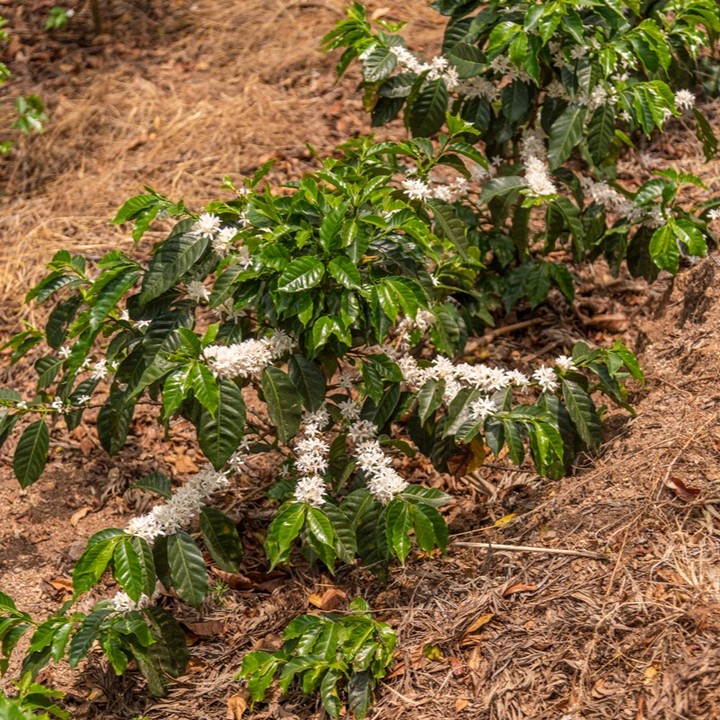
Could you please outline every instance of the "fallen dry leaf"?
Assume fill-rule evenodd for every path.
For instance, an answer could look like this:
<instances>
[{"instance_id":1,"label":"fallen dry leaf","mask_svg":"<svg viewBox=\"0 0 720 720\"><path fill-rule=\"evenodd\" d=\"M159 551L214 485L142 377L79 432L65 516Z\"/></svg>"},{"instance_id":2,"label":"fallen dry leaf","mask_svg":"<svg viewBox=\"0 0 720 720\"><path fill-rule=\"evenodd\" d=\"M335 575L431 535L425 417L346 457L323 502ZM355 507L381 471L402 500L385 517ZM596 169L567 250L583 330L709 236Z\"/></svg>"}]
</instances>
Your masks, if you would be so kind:
<instances>
[{"instance_id":1,"label":"fallen dry leaf","mask_svg":"<svg viewBox=\"0 0 720 720\"><path fill-rule=\"evenodd\" d=\"M454 708L457 713L465 709L469 705L469 701L464 698L460 698L455 701Z\"/></svg>"},{"instance_id":2,"label":"fallen dry leaf","mask_svg":"<svg viewBox=\"0 0 720 720\"><path fill-rule=\"evenodd\" d=\"M700 494L700 490L696 488L688 487L680 478L672 476L667 480L666 485L670 490L674 492L677 497L686 502L690 503L695 501Z\"/></svg>"},{"instance_id":3,"label":"fallen dry leaf","mask_svg":"<svg viewBox=\"0 0 720 720\"><path fill-rule=\"evenodd\" d=\"M308 603L319 609L324 611L328 611L336 609L347 599L347 595L345 591L333 586L327 589L321 595L317 593L311 594L308 598Z\"/></svg>"},{"instance_id":4,"label":"fallen dry leaf","mask_svg":"<svg viewBox=\"0 0 720 720\"><path fill-rule=\"evenodd\" d=\"M495 615L494 613L488 613L478 617L475 621L473 621L469 627L465 630L464 635L466 636L474 633L488 623Z\"/></svg>"},{"instance_id":5,"label":"fallen dry leaf","mask_svg":"<svg viewBox=\"0 0 720 720\"><path fill-rule=\"evenodd\" d=\"M235 573L223 571L217 568L212 568L211 572L233 589L243 591L257 591L270 593L287 582L287 574L282 571L275 570L268 573L256 571L249 571L246 573Z\"/></svg>"},{"instance_id":6,"label":"fallen dry leaf","mask_svg":"<svg viewBox=\"0 0 720 720\"><path fill-rule=\"evenodd\" d=\"M84 506L79 509L74 513L72 515L70 520L72 527L77 527L79 521L88 515L92 510L92 508L88 506Z\"/></svg>"},{"instance_id":7,"label":"fallen dry leaf","mask_svg":"<svg viewBox=\"0 0 720 720\"><path fill-rule=\"evenodd\" d=\"M236 693L229 698L228 701L227 715L226 716L227 720L241 720L243 715L248 707L247 695L243 693Z\"/></svg>"},{"instance_id":8,"label":"fallen dry leaf","mask_svg":"<svg viewBox=\"0 0 720 720\"><path fill-rule=\"evenodd\" d=\"M539 589L537 585L523 584L516 584L509 587L503 594L504 597L514 594L524 592L533 592Z\"/></svg>"},{"instance_id":9,"label":"fallen dry leaf","mask_svg":"<svg viewBox=\"0 0 720 720\"><path fill-rule=\"evenodd\" d=\"M198 622L182 622L182 625L195 635L201 637L214 637L223 636L225 629L225 624L219 621L211 620L210 621Z\"/></svg>"}]
</instances>

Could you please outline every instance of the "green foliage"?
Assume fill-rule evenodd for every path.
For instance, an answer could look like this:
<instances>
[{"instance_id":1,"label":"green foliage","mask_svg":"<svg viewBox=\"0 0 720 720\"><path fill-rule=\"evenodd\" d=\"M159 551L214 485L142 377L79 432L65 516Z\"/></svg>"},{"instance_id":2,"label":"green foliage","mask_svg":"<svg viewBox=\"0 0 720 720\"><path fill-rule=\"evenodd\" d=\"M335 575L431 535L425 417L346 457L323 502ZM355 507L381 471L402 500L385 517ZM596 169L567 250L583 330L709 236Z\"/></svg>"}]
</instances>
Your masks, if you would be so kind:
<instances>
[{"instance_id":1,"label":"green foliage","mask_svg":"<svg viewBox=\"0 0 720 720\"><path fill-rule=\"evenodd\" d=\"M428 62L406 48L404 39L384 26L374 31L363 6L356 2L325 40L326 49L345 48L337 70L341 74L357 59L363 71L363 100L377 126L402 114L406 128L418 139L433 137L442 148L444 122L449 130L460 118L469 125L465 140L480 144L497 169L488 174L476 171L470 191L450 198L456 210L436 207L432 190L446 197L448 188L427 186L424 201L440 225L453 216L455 237L463 235L505 285L501 300L507 309L524 298L536 307L554 285L572 302L572 276L559 278L541 257L564 243L577 262L605 255L614 273L625 260L633 273L654 281L659 269L677 272L680 253L703 256L711 233L699 217L702 208L666 198L652 202L615 184L617 160L626 145L634 146L634 136L661 132L673 116L694 122L707 159L717 154L717 137L689 91L701 78L699 63L704 48L712 48L720 32L720 10L716 2L701 0L642 5L622 1L586 2L559 0L539 4L530 0L470 2L435 2L436 9L449 17L441 54ZM420 163L407 177L427 184L433 177ZM656 231L648 251L646 231ZM689 180L675 178L678 187Z\"/></svg>"},{"instance_id":2,"label":"green foliage","mask_svg":"<svg viewBox=\"0 0 720 720\"><path fill-rule=\"evenodd\" d=\"M52 690L38 683L33 682L31 676L28 674L23 677L22 682L16 683L17 693L13 698L0 691L0 716L5 720L49 720L54 719L69 720L71 714L59 706L56 701L63 698L62 692Z\"/></svg>"},{"instance_id":3,"label":"green foliage","mask_svg":"<svg viewBox=\"0 0 720 720\"><path fill-rule=\"evenodd\" d=\"M322 706L331 717L338 718L345 703L358 720L365 718L373 702L373 690L378 680L384 677L393 659L393 652L397 641L396 634L386 623L375 621L366 602L358 597L350 605L349 614L304 615L296 618L284 629L284 648L273 653L254 651L244 656L240 676L247 680L252 703L261 702L277 676L281 692L285 693L294 682L306 694L319 693Z\"/></svg>"}]
</instances>

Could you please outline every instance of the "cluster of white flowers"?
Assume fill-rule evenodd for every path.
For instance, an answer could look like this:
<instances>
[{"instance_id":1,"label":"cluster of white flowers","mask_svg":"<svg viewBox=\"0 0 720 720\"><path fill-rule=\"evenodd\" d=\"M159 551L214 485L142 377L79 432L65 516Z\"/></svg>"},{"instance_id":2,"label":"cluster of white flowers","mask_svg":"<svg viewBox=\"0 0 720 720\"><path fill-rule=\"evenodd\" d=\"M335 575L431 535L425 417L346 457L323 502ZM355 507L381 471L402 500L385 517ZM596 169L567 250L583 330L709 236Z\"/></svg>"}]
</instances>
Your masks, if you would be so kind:
<instances>
[{"instance_id":1,"label":"cluster of white flowers","mask_svg":"<svg viewBox=\"0 0 720 720\"><path fill-rule=\"evenodd\" d=\"M115 372L116 368L112 363L108 363L107 359L101 359L92 366L91 379L100 380L104 379ZM80 368L80 372L86 369L89 369L91 362L87 359Z\"/></svg>"},{"instance_id":2,"label":"cluster of white flowers","mask_svg":"<svg viewBox=\"0 0 720 720\"><path fill-rule=\"evenodd\" d=\"M216 472L209 464L187 481L185 485L178 489L166 503L155 507L145 515L134 518L128 523L126 529L129 534L141 537L150 542L159 536L172 534L186 526L199 512L213 494L227 486L228 482L227 478L224 474Z\"/></svg>"},{"instance_id":3,"label":"cluster of white flowers","mask_svg":"<svg viewBox=\"0 0 720 720\"><path fill-rule=\"evenodd\" d=\"M531 193L536 196L545 196L554 194L558 192L551 176L547 160L547 151L544 140L545 135L542 129L529 129L524 132L520 147L520 155L524 165L526 182Z\"/></svg>"},{"instance_id":4,"label":"cluster of white flowers","mask_svg":"<svg viewBox=\"0 0 720 720\"><path fill-rule=\"evenodd\" d=\"M330 446L322 437L323 431L330 422L329 412L323 406L314 412L305 414L302 425L302 434L295 444L295 466L302 474L298 480L294 493L294 497L297 501L309 504L315 507L321 507L325 502L324 495L326 491L325 481L322 476L327 471Z\"/></svg>"},{"instance_id":5,"label":"cluster of white flowers","mask_svg":"<svg viewBox=\"0 0 720 720\"><path fill-rule=\"evenodd\" d=\"M529 189L532 194L539 197L557 194L558 190L554 183L550 173L548 164L538 157L532 156L526 160L524 164L525 172L525 179Z\"/></svg>"},{"instance_id":6,"label":"cluster of white flowers","mask_svg":"<svg viewBox=\"0 0 720 720\"><path fill-rule=\"evenodd\" d=\"M245 311L242 309L234 309L235 302L234 298L229 298L212 310L212 313L222 321L232 321L234 322L246 315Z\"/></svg>"},{"instance_id":7,"label":"cluster of white flowers","mask_svg":"<svg viewBox=\"0 0 720 720\"><path fill-rule=\"evenodd\" d=\"M547 367L542 367L534 370L532 377L543 392L552 392L556 391L559 385L557 375L553 368Z\"/></svg>"},{"instance_id":8,"label":"cluster of white flowers","mask_svg":"<svg viewBox=\"0 0 720 720\"><path fill-rule=\"evenodd\" d=\"M454 364L450 358L443 356L437 356L427 368L420 368L415 359L409 355L405 355L397 361L406 381L412 390L417 391L429 380L443 380L445 384L444 400L448 405L463 387L470 387L486 393L491 393L512 386L524 388L530 384L530 379L525 375L517 370L509 371L498 368L493 368L483 364L472 365L467 363Z\"/></svg>"},{"instance_id":9,"label":"cluster of white flowers","mask_svg":"<svg viewBox=\"0 0 720 720\"><path fill-rule=\"evenodd\" d=\"M249 457L250 438L244 437L237 449L227 461L227 472L232 473L239 473L246 464Z\"/></svg>"},{"instance_id":10,"label":"cluster of white flowers","mask_svg":"<svg viewBox=\"0 0 720 720\"><path fill-rule=\"evenodd\" d=\"M597 85L588 96L586 93L579 93L575 100L579 104L587 106L588 110L593 111L608 104L612 105L616 105L618 101L617 93L612 89L609 90L601 85Z\"/></svg>"},{"instance_id":11,"label":"cluster of white flowers","mask_svg":"<svg viewBox=\"0 0 720 720\"><path fill-rule=\"evenodd\" d=\"M479 98L483 98L493 103L499 99L501 90L498 83L489 80L481 76L477 76L460 80L457 89L458 94L468 99Z\"/></svg>"},{"instance_id":12,"label":"cluster of white flowers","mask_svg":"<svg viewBox=\"0 0 720 720\"><path fill-rule=\"evenodd\" d=\"M580 182L584 192L590 200L604 207L609 211L623 217L627 217L632 222L642 222L652 228L661 227L666 221L660 206L654 206L648 209L636 207L634 203L612 187L605 181L597 182L588 177L581 177Z\"/></svg>"},{"instance_id":13,"label":"cluster of white flowers","mask_svg":"<svg viewBox=\"0 0 720 720\"><path fill-rule=\"evenodd\" d=\"M237 229L231 226L225 226L217 234L212 237L212 248L215 253L221 257L224 257L229 251L232 245L233 240L237 234Z\"/></svg>"},{"instance_id":14,"label":"cluster of white flowers","mask_svg":"<svg viewBox=\"0 0 720 720\"><path fill-rule=\"evenodd\" d=\"M427 310L421 309L417 313L414 319L409 316L404 316L397 326L397 332L401 348L407 350L410 346L410 333L417 328L423 335L436 320L434 313Z\"/></svg>"},{"instance_id":15,"label":"cluster of white flowers","mask_svg":"<svg viewBox=\"0 0 720 720\"><path fill-rule=\"evenodd\" d=\"M348 434L355 446L353 453L357 460L357 467L362 471L367 483L368 490L379 502L386 504L409 485L403 477L392 468L392 459L386 455L377 439L377 428L372 422L365 420L357 420L349 426Z\"/></svg>"},{"instance_id":16,"label":"cluster of white flowers","mask_svg":"<svg viewBox=\"0 0 720 720\"><path fill-rule=\"evenodd\" d=\"M209 290L201 281L193 280L186 284L186 290L188 297L198 303L209 299L211 294Z\"/></svg>"},{"instance_id":17,"label":"cluster of white flowers","mask_svg":"<svg viewBox=\"0 0 720 720\"><path fill-rule=\"evenodd\" d=\"M294 340L281 331L276 331L269 338L251 339L225 346L210 346L204 349L204 356L208 366L215 376L224 379L244 378L261 374L263 370L275 360L283 356L295 346Z\"/></svg>"},{"instance_id":18,"label":"cluster of white flowers","mask_svg":"<svg viewBox=\"0 0 720 720\"><path fill-rule=\"evenodd\" d=\"M507 81L511 82L516 80L520 80L524 82L529 82L531 78L524 69L517 67L506 55L499 55L492 60L489 67L496 73L502 76Z\"/></svg>"},{"instance_id":19,"label":"cluster of white flowers","mask_svg":"<svg viewBox=\"0 0 720 720\"><path fill-rule=\"evenodd\" d=\"M584 192L592 201L604 207L608 210L622 216L632 216L636 209L634 203L613 188L605 181L596 182L588 177L581 177L580 182Z\"/></svg>"},{"instance_id":20,"label":"cluster of white flowers","mask_svg":"<svg viewBox=\"0 0 720 720\"><path fill-rule=\"evenodd\" d=\"M198 237L204 237L211 239L221 230L221 221L219 217L210 213L202 213L195 222L192 227L191 232Z\"/></svg>"},{"instance_id":21,"label":"cluster of white flowers","mask_svg":"<svg viewBox=\"0 0 720 720\"><path fill-rule=\"evenodd\" d=\"M466 195L470 189L468 181L463 176L457 176L450 184L436 184L432 186L428 183L418 178L408 177L401 181L401 185L407 196L412 200L419 200L423 202L432 199L437 199L448 203L452 203L460 197Z\"/></svg>"},{"instance_id":22,"label":"cluster of white flowers","mask_svg":"<svg viewBox=\"0 0 720 720\"><path fill-rule=\"evenodd\" d=\"M432 59L430 63L423 63L412 53L403 46L394 46L389 48L391 53L397 58L397 63L400 69L409 71L417 74L421 74L427 71L427 79L431 81L443 79L449 91L453 91L458 87L459 81L458 71L454 68L444 56L437 56ZM363 54L366 58L375 46L371 46Z\"/></svg>"},{"instance_id":23,"label":"cluster of white flowers","mask_svg":"<svg viewBox=\"0 0 720 720\"><path fill-rule=\"evenodd\" d=\"M154 604L155 599L159 596L160 592L156 590L150 598L144 592L136 603L124 592L119 592L111 599L115 612L121 613L133 611L141 610Z\"/></svg>"},{"instance_id":24,"label":"cluster of white flowers","mask_svg":"<svg viewBox=\"0 0 720 720\"><path fill-rule=\"evenodd\" d=\"M684 89L676 92L675 95L675 103L678 109L683 110L692 110L695 105L696 99L694 93Z\"/></svg>"}]
</instances>

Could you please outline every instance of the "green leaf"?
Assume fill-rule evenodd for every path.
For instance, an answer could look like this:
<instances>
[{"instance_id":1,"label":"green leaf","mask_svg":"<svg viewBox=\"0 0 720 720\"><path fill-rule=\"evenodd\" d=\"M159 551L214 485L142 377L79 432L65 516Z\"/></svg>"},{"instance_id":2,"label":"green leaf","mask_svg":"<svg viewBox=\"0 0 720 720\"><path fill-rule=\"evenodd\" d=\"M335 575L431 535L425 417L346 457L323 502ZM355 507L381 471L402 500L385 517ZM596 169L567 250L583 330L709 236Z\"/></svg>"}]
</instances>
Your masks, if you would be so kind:
<instances>
[{"instance_id":1,"label":"green leaf","mask_svg":"<svg viewBox=\"0 0 720 720\"><path fill-rule=\"evenodd\" d=\"M339 718L342 705L339 695L337 685L342 677L342 672L338 669L330 669L325 673L320 686L320 694L322 705L329 715L334 718Z\"/></svg>"},{"instance_id":2,"label":"green leaf","mask_svg":"<svg viewBox=\"0 0 720 720\"><path fill-rule=\"evenodd\" d=\"M391 52L389 48L381 45L376 45L372 51L362 60L362 69L363 79L367 82L376 82L388 78L397 65L397 57Z\"/></svg>"},{"instance_id":3,"label":"green leaf","mask_svg":"<svg viewBox=\"0 0 720 720\"><path fill-rule=\"evenodd\" d=\"M357 720L364 720L373 702L373 697L371 677L368 671L351 673L347 686L349 708Z\"/></svg>"},{"instance_id":4,"label":"green leaf","mask_svg":"<svg viewBox=\"0 0 720 720\"><path fill-rule=\"evenodd\" d=\"M205 407L201 413L198 428L198 442L203 452L216 470L220 470L237 449L244 435L246 420L246 413L244 400L240 389L233 382L226 380L220 380L219 387L218 402L214 418Z\"/></svg>"},{"instance_id":5,"label":"green leaf","mask_svg":"<svg viewBox=\"0 0 720 720\"><path fill-rule=\"evenodd\" d=\"M94 642L98 639L101 627L105 619L113 612L113 608L101 608L94 611L84 619L71 640L68 652L68 661L71 668L75 668L79 663L88 653Z\"/></svg>"},{"instance_id":6,"label":"green leaf","mask_svg":"<svg viewBox=\"0 0 720 720\"><path fill-rule=\"evenodd\" d=\"M427 203L433 211L436 233L438 236L443 237L450 241L463 259L467 259L467 250L468 244L466 234L466 226L459 218L456 210L453 206L443 202L435 200L432 200Z\"/></svg>"},{"instance_id":7,"label":"green leaf","mask_svg":"<svg viewBox=\"0 0 720 720\"><path fill-rule=\"evenodd\" d=\"M161 665L162 669L174 678L183 673L190 658L185 634L177 621L167 610L157 606L150 606L144 612L152 624L153 634L158 641L152 644L149 649L150 657Z\"/></svg>"},{"instance_id":8,"label":"green leaf","mask_svg":"<svg viewBox=\"0 0 720 720\"><path fill-rule=\"evenodd\" d=\"M148 270L143 279L142 290L139 299L140 305L145 305L161 295L184 277L186 273L194 267L203 255L209 244L209 240L206 236L200 237L191 234L181 233L172 236L162 244L150 263ZM176 228L183 227L189 229L189 224L180 223Z\"/></svg>"},{"instance_id":9,"label":"green leaf","mask_svg":"<svg viewBox=\"0 0 720 720\"><path fill-rule=\"evenodd\" d=\"M179 531L173 535L168 536L167 543L167 549L170 573L173 585L179 597L186 602L196 608L200 607L207 593L208 587L208 582L206 566L201 553L192 537L183 531Z\"/></svg>"},{"instance_id":10,"label":"green leaf","mask_svg":"<svg viewBox=\"0 0 720 720\"><path fill-rule=\"evenodd\" d=\"M515 80L501 90L502 108L502 112L505 118L511 123L517 123L523 119L530 110L530 93L528 84L519 80Z\"/></svg>"},{"instance_id":11,"label":"green leaf","mask_svg":"<svg viewBox=\"0 0 720 720\"><path fill-rule=\"evenodd\" d=\"M167 499L172 496L170 480L160 472L154 471L137 482L133 486L162 496Z\"/></svg>"},{"instance_id":12,"label":"green leaf","mask_svg":"<svg viewBox=\"0 0 720 720\"><path fill-rule=\"evenodd\" d=\"M306 407L311 411L319 409L325 401L327 390L325 378L321 370L316 364L299 354L295 354L290 357L288 364L288 371L289 377L293 384L301 393Z\"/></svg>"},{"instance_id":13,"label":"green leaf","mask_svg":"<svg viewBox=\"0 0 720 720\"><path fill-rule=\"evenodd\" d=\"M448 106L448 92L447 87L441 78L424 84L408 107L406 114L406 124L414 137L431 137L442 127Z\"/></svg>"},{"instance_id":14,"label":"green leaf","mask_svg":"<svg viewBox=\"0 0 720 720\"><path fill-rule=\"evenodd\" d=\"M139 558L131 539L129 538L122 538L116 543L113 554L113 576L121 587L133 601L138 602L145 588L143 569Z\"/></svg>"},{"instance_id":15,"label":"green leaf","mask_svg":"<svg viewBox=\"0 0 720 720\"><path fill-rule=\"evenodd\" d=\"M580 437L589 449L594 451L598 449L602 440L602 429L600 420L591 398L580 385L563 377L561 381L563 396L567 409Z\"/></svg>"},{"instance_id":16,"label":"green leaf","mask_svg":"<svg viewBox=\"0 0 720 720\"><path fill-rule=\"evenodd\" d=\"M526 183L524 179L513 174L512 176L500 177L489 180L482 189L478 201L487 204L495 198L516 192L521 188L526 187Z\"/></svg>"},{"instance_id":17,"label":"green leaf","mask_svg":"<svg viewBox=\"0 0 720 720\"><path fill-rule=\"evenodd\" d=\"M345 215L349 206L349 202L345 202L334 208L324 216L321 222L319 230L320 244L326 252L331 250L334 247L340 246L342 242L340 235L340 230L345 219Z\"/></svg>"},{"instance_id":18,"label":"green leaf","mask_svg":"<svg viewBox=\"0 0 720 720\"><path fill-rule=\"evenodd\" d=\"M698 139L702 144L705 158L708 162L713 159L717 153L718 149L718 139L714 132L712 127L707 119L699 109L693 107L693 112L696 119L696 134Z\"/></svg>"},{"instance_id":19,"label":"green leaf","mask_svg":"<svg viewBox=\"0 0 720 720\"><path fill-rule=\"evenodd\" d=\"M410 539L409 534L412 528L412 520L411 507L407 503L400 499L395 499L388 504L387 509L387 524L386 529L387 539L387 543L401 563L402 565L409 554L410 546Z\"/></svg>"},{"instance_id":20,"label":"green leaf","mask_svg":"<svg viewBox=\"0 0 720 720\"><path fill-rule=\"evenodd\" d=\"M707 253L707 244L704 235L700 229L694 225L691 221L683 219L677 219L672 222L673 229L675 233L676 238L685 245L689 254L696 257L704 257Z\"/></svg>"},{"instance_id":21,"label":"green leaf","mask_svg":"<svg viewBox=\"0 0 720 720\"><path fill-rule=\"evenodd\" d=\"M157 202L157 197L152 194L141 194L131 198L125 202L117 212L115 217L112 221L113 224L122 224L134 219L138 215Z\"/></svg>"},{"instance_id":22,"label":"green leaf","mask_svg":"<svg viewBox=\"0 0 720 720\"><path fill-rule=\"evenodd\" d=\"M596 164L601 165L607 160L610 152L615 135L615 111L611 105L603 105L595 110L589 123L587 143L590 154Z\"/></svg>"},{"instance_id":23,"label":"green leaf","mask_svg":"<svg viewBox=\"0 0 720 720\"><path fill-rule=\"evenodd\" d=\"M548 160L551 170L555 169L562 165L570 156L573 150L582 139L585 119L587 112L587 108L583 107L570 106L555 120L549 134Z\"/></svg>"},{"instance_id":24,"label":"green leaf","mask_svg":"<svg viewBox=\"0 0 720 720\"><path fill-rule=\"evenodd\" d=\"M124 447L134 412L135 406L131 405L127 407L116 407L111 402L103 405L98 414L97 425L98 437L104 449L111 455L115 455Z\"/></svg>"},{"instance_id":25,"label":"green leaf","mask_svg":"<svg viewBox=\"0 0 720 720\"><path fill-rule=\"evenodd\" d=\"M419 392L417 397L418 403L418 416L421 424L424 425L429 417L433 416L443 403L444 397L445 385L443 381L436 381L431 379L425 383Z\"/></svg>"},{"instance_id":26,"label":"green leaf","mask_svg":"<svg viewBox=\"0 0 720 720\"><path fill-rule=\"evenodd\" d=\"M213 508L206 507L201 511L200 524L203 540L210 554L220 569L229 572L238 572L243 558L243 552L241 540L234 523L223 513Z\"/></svg>"},{"instance_id":27,"label":"green leaf","mask_svg":"<svg viewBox=\"0 0 720 720\"><path fill-rule=\"evenodd\" d=\"M41 475L46 464L49 447L49 432L44 420L38 420L27 426L23 432L17 445L13 459L13 469L15 476L24 489L36 481Z\"/></svg>"},{"instance_id":28,"label":"green leaf","mask_svg":"<svg viewBox=\"0 0 720 720\"><path fill-rule=\"evenodd\" d=\"M361 276L355 264L346 256L336 256L328 265L328 271L334 279L346 288L356 290L361 288Z\"/></svg>"},{"instance_id":29,"label":"green leaf","mask_svg":"<svg viewBox=\"0 0 720 720\"><path fill-rule=\"evenodd\" d=\"M140 564L143 587L142 591L147 597L151 597L155 591L157 582L157 575L155 567L153 554L149 544L144 538L136 536L132 538L132 544L134 548Z\"/></svg>"},{"instance_id":30,"label":"green leaf","mask_svg":"<svg viewBox=\"0 0 720 720\"><path fill-rule=\"evenodd\" d=\"M188 376L188 380L193 390L195 397L212 418L216 415L220 400L220 392L217 380L207 366L199 362L194 362Z\"/></svg>"},{"instance_id":31,"label":"green leaf","mask_svg":"<svg viewBox=\"0 0 720 720\"><path fill-rule=\"evenodd\" d=\"M126 537L124 534L110 537L93 543L91 538L85 551L78 561L73 571L73 586L75 594L78 595L91 589L99 580L105 571L113 555L116 544Z\"/></svg>"},{"instance_id":32,"label":"green leaf","mask_svg":"<svg viewBox=\"0 0 720 720\"><path fill-rule=\"evenodd\" d=\"M649 248L650 254L655 265L674 274L678 271L680 254L674 231L669 223L655 230L651 238Z\"/></svg>"},{"instance_id":33,"label":"green leaf","mask_svg":"<svg viewBox=\"0 0 720 720\"><path fill-rule=\"evenodd\" d=\"M332 524L328 518L321 509L313 507L308 507L306 519L307 525L309 530L319 542L334 549L334 532Z\"/></svg>"},{"instance_id":34,"label":"green leaf","mask_svg":"<svg viewBox=\"0 0 720 720\"><path fill-rule=\"evenodd\" d=\"M302 256L292 261L285 269L278 280L278 291L292 293L305 291L319 284L323 277L325 272L325 268L322 262L317 258L309 256Z\"/></svg>"},{"instance_id":35,"label":"green leaf","mask_svg":"<svg viewBox=\"0 0 720 720\"><path fill-rule=\"evenodd\" d=\"M293 541L299 534L303 527L308 506L301 503L291 503L282 508L269 527L265 542L265 548L272 569L280 562L286 561L289 554L289 550Z\"/></svg>"},{"instance_id":36,"label":"green leaf","mask_svg":"<svg viewBox=\"0 0 720 720\"><path fill-rule=\"evenodd\" d=\"M282 443L286 443L297 433L300 424L302 411L302 398L295 386L287 375L279 369L271 366L265 369L262 378L262 387L270 419L278 431L278 437Z\"/></svg>"}]
</instances>

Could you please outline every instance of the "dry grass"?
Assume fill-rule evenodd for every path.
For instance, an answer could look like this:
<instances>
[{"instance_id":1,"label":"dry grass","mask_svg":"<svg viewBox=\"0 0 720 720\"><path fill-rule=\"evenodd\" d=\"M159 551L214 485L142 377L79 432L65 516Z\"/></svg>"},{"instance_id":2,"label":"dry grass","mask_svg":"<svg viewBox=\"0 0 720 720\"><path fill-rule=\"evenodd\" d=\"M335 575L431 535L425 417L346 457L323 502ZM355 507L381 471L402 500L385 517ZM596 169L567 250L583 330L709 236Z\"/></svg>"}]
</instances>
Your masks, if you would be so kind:
<instances>
[{"instance_id":1,"label":"dry grass","mask_svg":"<svg viewBox=\"0 0 720 720\"><path fill-rule=\"evenodd\" d=\"M369 129L353 91L352 78L336 86L333 75L335 58L320 51L320 39L343 14L343 0L203 0L174 3L163 24L150 26L143 48L123 44L125 33L134 33L133 17L118 20L115 37L106 39L102 52L87 54L99 67L58 78L51 75L28 86L28 78L18 73L17 90L40 94L53 112L45 135L29 138L3 168L0 183L5 189L0 226L0 296L3 300L0 321L14 323L22 294L37 277L53 252L64 246L96 256L111 247L127 243L127 233L108 224L119 204L148 185L174 198L183 197L191 208L217 197L223 177L246 175L267 159L276 159L276 178L296 177L308 164L307 141L326 154L343 138ZM418 1L395 3L393 15L419 18L432 16ZM87 58L83 55L77 62L80 67Z\"/></svg>"}]
</instances>

